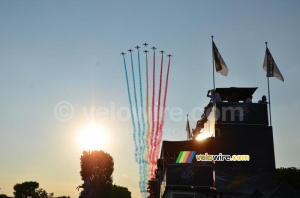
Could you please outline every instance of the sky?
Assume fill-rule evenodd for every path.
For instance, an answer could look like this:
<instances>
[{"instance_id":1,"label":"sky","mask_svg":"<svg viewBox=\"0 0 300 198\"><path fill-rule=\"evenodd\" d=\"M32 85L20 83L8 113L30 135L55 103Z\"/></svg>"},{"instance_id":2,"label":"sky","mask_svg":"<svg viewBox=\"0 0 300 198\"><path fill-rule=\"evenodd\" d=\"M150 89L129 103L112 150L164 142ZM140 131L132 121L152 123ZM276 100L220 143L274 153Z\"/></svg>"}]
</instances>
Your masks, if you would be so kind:
<instances>
[{"instance_id":1,"label":"sky","mask_svg":"<svg viewBox=\"0 0 300 198\"><path fill-rule=\"evenodd\" d=\"M296 0L236 1L204 1L192 0L188 1L170 0L159 1L115 0L44 0L8 1L0 0L0 187L0 194L13 195L13 185L27 181L36 181L48 192L54 192L55 196L67 196L76 197L80 194L75 188L82 183L80 176L80 158L82 151L87 149L80 141L82 130L93 122L102 128L105 140L99 148L110 154L114 160L113 180L115 184L126 187L131 191L133 198L140 198L138 166L134 159L134 149L131 119L122 111L129 108L122 52L146 42L172 55L168 90L167 107L163 132L163 140L185 140L186 114L190 114L190 122L192 129L209 100L206 96L207 91L213 87L212 72L211 38L214 34L214 40L229 69L227 78L216 73L216 87L259 87L253 96L253 102L268 94L266 72L262 69L266 42L286 82L270 77L272 121L275 150L276 167L299 167L300 159L297 154L300 148L300 134L297 126L300 107L299 101L300 47L300 2ZM142 66L143 78L146 69Z\"/></svg>"}]
</instances>

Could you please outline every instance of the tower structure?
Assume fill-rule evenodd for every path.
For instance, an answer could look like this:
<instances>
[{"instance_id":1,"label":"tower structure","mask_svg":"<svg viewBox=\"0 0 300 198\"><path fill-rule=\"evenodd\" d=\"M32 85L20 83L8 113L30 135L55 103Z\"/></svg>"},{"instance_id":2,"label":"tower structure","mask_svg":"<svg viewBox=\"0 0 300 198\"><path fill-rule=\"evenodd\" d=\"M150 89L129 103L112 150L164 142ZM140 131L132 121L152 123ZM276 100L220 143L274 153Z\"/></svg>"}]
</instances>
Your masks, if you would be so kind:
<instances>
[{"instance_id":1,"label":"tower structure","mask_svg":"<svg viewBox=\"0 0 300 198\"><path fill-rule=\"evenodd\" d=\"M163 141L160 158L158 161L158 168L156 172L156 181L159 187L160 197L169 198L193 198L218 197L222 198L237 197L248 197L257 194L263 195L269 192L276 186L275 168L275 161L272 126L269 126L268 117L268 107L266 102L262 103L256 103L251 101L252 96L257 88L217 88L214 93L218 94L221 100L216 101L212 99L208 105L204 108L204 112L193 131L193 138L185 141ZM206 130L207 126L212 133L209 137L198 142L196 136L207 132Z\"/></svg>"}]
</instances>

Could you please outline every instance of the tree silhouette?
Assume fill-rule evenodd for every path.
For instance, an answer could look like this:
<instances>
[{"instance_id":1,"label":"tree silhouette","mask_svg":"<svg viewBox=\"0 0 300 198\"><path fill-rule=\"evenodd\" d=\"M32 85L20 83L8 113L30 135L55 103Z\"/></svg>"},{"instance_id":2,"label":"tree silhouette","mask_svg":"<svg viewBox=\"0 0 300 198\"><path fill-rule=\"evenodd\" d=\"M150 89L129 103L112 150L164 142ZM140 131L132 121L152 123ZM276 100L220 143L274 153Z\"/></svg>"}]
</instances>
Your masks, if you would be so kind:
<instances>
[{"instance_id":1,"label":"tree silhouette","mask_svg":"<svg viewBox=\"0 0 300 198\"><path fill-rule=\"evenodd\" d=\"M36 192L35 197L40 198L53 198L54 194L55 193L50 193L48 194L44 189L40 188L36 190Z\"/></svg>"},{"instance_id":2,"label":"tree silhouette","mask_svg":"<svg viewBox=\"0 0 300 198\"><path fill-rule=\"evenodd\" d=\"M25 198L29 197L34 198L53 198L54 194L53 193L49 193L49 195L44 189L40 188L39 187L39 183L34 181L30 181L28 182L24 182L20 184L15 184L14 188L14 192L15 198Z\"/></svg>"},{"instance_id":3,"label":"tree silhouette","mask_svg":"<svg viewBox=\"0 0 300 198\"><path fill-rule=\"evenodd\" d=\"M83 188L80 194L79 198L91 198L95 197L100 198L106 198L110 197L112 189L112 174L114 170L114 165L113 158L109 154L104 152L105 151L84 151L80 159L81 161L81 169L80 173L81 177L84 182L81 186L78 186L78 189Z\"/></svg>"},{"instance_id":4,"label":"tree silhouette","mask_svg":"<svg viewBox=\"0 0 300 198\"><path fill-rule=\"evenodd\" d=\"M114 185L113 186L112 191L111 198L131 198L131 192L125 187Z\"/></svg>"},{"instance_id":5,"label":"tree silhouette","mask_svg":"<svg viewBox=\"0 0 300 198\"><path fill-rule=\"evenodd\" d=\"M149 193L148 198L158 198L159 196L159 186L158 179L153 179L153 178L150 180L148 180L148 184L147 191Z\"/></svg>"},{"instance_id":6,"label":"tree silhouette","mask_svg":"<svg viewBox=\"0 0 300 198\"><path fill-rule=\"evenodd\" d=\"M28 196L32 196L30 197L35 198L36 196L36 191L39 187L39 183L38 182L30 181L28 182L24 182L21 184L15 184L14 188L14 192L15 198L23 198Z\"/></svg>"},{"instance_id":7,"label":"tree silhouette","mask_svg":"<svg viewBox=\"0 0 300 198\"><path fill-rule=\"evenodd\" d=\"M300 168L293 167L285 168L281 167L276 169L277 180L277 184L281 184L280 183L285 181L297 188L299 191L300 189Z\"/></svg>"},{"instance_id":8,"label":"tree silhouette","mask_svg":"<svg viewBox=\"0 0 300 198\"><path fill-rule=\"evenodd\" d=\"M4 194L0 194L0 198L12 198Z\"/></svg>"}]
</instances>

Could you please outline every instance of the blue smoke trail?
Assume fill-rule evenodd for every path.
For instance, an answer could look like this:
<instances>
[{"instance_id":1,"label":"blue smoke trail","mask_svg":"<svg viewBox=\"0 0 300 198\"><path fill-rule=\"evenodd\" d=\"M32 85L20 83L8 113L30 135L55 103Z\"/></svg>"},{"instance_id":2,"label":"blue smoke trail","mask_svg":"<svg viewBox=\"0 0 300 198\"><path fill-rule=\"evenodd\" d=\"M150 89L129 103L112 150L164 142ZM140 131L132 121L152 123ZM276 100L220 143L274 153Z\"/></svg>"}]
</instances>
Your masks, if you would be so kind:
<instances>
[{"instance_id":1,"label":"blue smoke trail","mask_svg":"<svg viewBox=\"0 0 300 198\"><path fill-rule=\"evenodd\" d=\"M144 114L143 107L144 109L143 100L142 84L141 74L140 61L139 47L138 50L138 59L139 71L139 75L140 91L140 95L141 107L142 123L142 135L143 145L142 143L143 147L145 145L145 141L143 137L144 137L146 132L145 129L145 123ZM145 148L144 149L145 151Z\"/></svg>"},{"instance_id":2,"label":"blue smoke trail","mask_svg":"<svg viewBox=\"0 0 300 198\"><path fill-rule=\"evenodd\" d=\"M138 132L137 129L136 124L134 120L134 112L131 98L129 82L128 77L127 67L126 65L125 56L123 56L124 61L124 65L126 77L127 88L130 106L130 110L132 119L133 129L134 130L133 135L134 142L135 148L135 160L139 165L140 182L139 183L140 191L142 195L143 198L147 198L146 182L144 178L145 178L146 170L145 165L147 162L145 161L142 153L144 153L143 149L143 145L141 143L141 138L142 140L141 133L140 122L139 118L138 109L137 96L136 92L135 79L134 69L133 62L132 54L131 52L131 57L132 75L134 91L134 98L136 106L136 110L138 125ZM139 67L139 73L140 71L140 65ZM141 80L141 75L140 77L140 82ZM140 85L141 87L141 82Z\"/></svg>"},{"instance_id":3,"label":"blue smoke trail","mask_svg":"<svg viewBox=\"0 0 300 198\"><path fill-rule=\"evenodd\" d=\"M137 150L136 134L136 126L134 121L133 110L131 97L129 84L127 68L124 54L123 57L124 64L126 79L127 89L129 101L131 115L132 119L133 131L133 136L135 148L135 158L136 162L138 159L137 154L138 148Z\"/></svg>"},{"instance_id":4,"label":"blue smoke trail","mask_svg":"<svg viewBox=\"0 0 300 198\"><path fill-rule=\"evenodd\" d=\"M141 145L141 139L139 137L140 137L140 133L141 129L139 118L139 110L138 106L137 97L136 87L135 78L133 62L132 52L130 50L131 59L132 75L134 91L134 96L136 109L136 113L138 126L138 145L137 144L138 152L137 150L138 154L138 161L136 162L140 163L141 147L140 149Z\"/></svg>"},{"instance_id":5,"label":"blue smoke trail","mask_svg":"<svg viewBox=\"0 0 300 198\"><path fill-rule=\"evenodd\" d=\"M142 80L141 76L140 57L139 48L138 46L136 47L138 50L138 57L139 75L140 93L141 110L142 120L142 131L141 136L140 138L142 142L141 147L141 175L141 187L142 187L141 191L145 189L146 189L147 175L146 170L147 172L147 164L145 160L145 154L146 148L145 139L146 131L145 129L146 125L144 117L144 110L143 99Z\"/></svg>"}]
</instances>

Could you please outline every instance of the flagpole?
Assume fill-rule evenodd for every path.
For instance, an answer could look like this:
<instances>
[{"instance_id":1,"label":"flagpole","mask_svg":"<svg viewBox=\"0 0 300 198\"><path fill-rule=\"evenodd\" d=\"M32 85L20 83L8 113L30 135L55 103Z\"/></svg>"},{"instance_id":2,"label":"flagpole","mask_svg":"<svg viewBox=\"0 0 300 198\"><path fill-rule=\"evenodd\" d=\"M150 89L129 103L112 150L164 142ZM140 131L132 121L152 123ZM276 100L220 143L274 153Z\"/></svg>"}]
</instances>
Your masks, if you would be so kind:
<instances>
[{"instance_id":1,"label":"flagpole","mask_svg":"<svg viewBox=\"0 0 300 198\"><path fill-rule=\"evenodd\" d=\"M187 140L191 139L190 138L190 131L187 131ZM188 123L188 113L187 115L187 125ZM187 128L187 127L186 126L186 128Z\"/></svg>"},{"instance_id":2,"label":"flagpole","mask_svg":"<svg viewBox=\"0 0 300 198\"><path fill-rule=\"evenodd\" d=\"M214 70L215 66L214 59L213 46L212 48L212 61L213 65L212 63L213 67L213 88L215 91L215 71ZM211 36L212 40L212 47L213 45L213 35Z\"/></svg>"},{"instance_id":3,"label":"flagpole","mask_svg":"<svg viewBox=\"0 0 300 198\"><path fill-rule=\"evenodd\" d=\"M187 121L186 128L187 136L187 140L190 140L191 138L191 132L189 123L188 114L187 115Z\"/></svg>"},{"instance_id":4,"label":"flagpole","mask_svg":"<svg viewBox=\"0 0 300 198\"><path fill-rule=\"evenodd\" d=\"M269 110L270 122L270 126L272 126L271 111L271 105L270 92L269 79L268 75L267 75L268 88L268 92L269 104ZM266 51L267 49L267 42L265 42L266 46ZM267 74L268 74L268 70L267 68Z\"/></svg>"}]
</instances>

